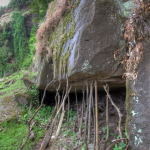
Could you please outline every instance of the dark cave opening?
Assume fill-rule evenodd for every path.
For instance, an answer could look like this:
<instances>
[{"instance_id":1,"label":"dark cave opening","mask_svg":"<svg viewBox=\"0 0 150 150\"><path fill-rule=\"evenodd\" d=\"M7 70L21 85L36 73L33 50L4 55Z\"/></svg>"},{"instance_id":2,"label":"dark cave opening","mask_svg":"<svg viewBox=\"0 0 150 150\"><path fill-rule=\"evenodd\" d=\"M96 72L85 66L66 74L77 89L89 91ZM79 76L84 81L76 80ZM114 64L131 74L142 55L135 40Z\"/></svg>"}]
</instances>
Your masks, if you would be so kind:
<instances>
[{"instance_id":1,"label":"dark cave opening","mask_svg":"<svg viewBox=\"0 0 150 150\"><path fill-rule=\"evenodd\" d=\"M68 100L67 98L65 104L65 109L66 115L68 115L68 111L69 109L70 113L73 112L77 115L76 116L75 118L78 118L72 123L76 124L73 126L76 128L78 128L77 122L80 121L82 115L83 93L84 92L80 91L74 92L72 91L69 95L70 103L70 107L68 110ZM112 90L111 89L110 94L114 102L120 110L120 111L122 115L121 128L123 133L125 132L126 114L125 103L126 93L126 89L124 88L117 88L119 89ZM102 137L106 136L106 93L105 91L98 91L98 111L99 129L102 131L101 136ZM118 137L117 136L119 135L118 130L119 118L118 113L109 100L109 109L108 107L109 113L108 111L109 119L109 126L111 134L110 137L110 141L113 140L114 136ZM44 104L48 106L54 106L56 105L55 100L56 92L51 92L47 91L44 100ZM83 116L83 120L85 121L86 115L89 105L88 106L86 99L85 102L85 107ZM93 111L96 108L92 107L91 112L92 123L92 128L94 128L94 115L95 115ZM39 96L40 100L42 99L44 91L40 90L40 94ZM60 92L61 100L64 95L64 92ZM93 103L95 100L94 96L95 94L93 90L93 92ZM85 93L84 97L86 98L86 90L84 93ZM76 104L76 99L79 102L77 103Z\"/></svg>"},{"instance_id":2,"label":"dark cave opening","mask_svg":"<svg viewBox=\"0 0 150 150\"><path fill-rule=\"evenodd\" d=\"M119 107L123 114L126 114L125 105L126 89L124 88L120 88L118 89L112 90L111 89L110 94L115 104ZM73 107L75 110L76 102L76 98L79 106L80 104L81 106L83 99L83 92L79 91L75 92L71 92L69 95L70 103L70 107ZM104 112L106 108L106 95L105 91L98 91L98 102L99 112ZM46 91L46 93L44 99L44 104L48 106L55 106L56 102L55 103L56 92L54 92ZM40 104L43 97L44 90L39 90L39 100ZM110 104L109 103L110 107L109 109L113 112L116 111L114 107ZM64 92L61 92L59 93L61 98L60 98L62 101L64 94ZM67 105L68 103L68 97L65 104ZM86 90L84 96L86 100ZM94 91L93 93L93 99L94 97Z\"/></svg>"},{"instance_id":3,"label":"dark cave opening","mask_svg":"<svg viewBox=\"0 0 150 150\"><path fill-rule=\"evenodd\" d=\"M56 103L56 97L55 99L56 95L56 92L54 92L46 91L46 93L44 99L44 104L48 106L54 106ZM82 102L83 94L84 93L78 92L75 94L75 92L71 92L69 95L70 102L71 104L75 104L76 102L76 96L78 101L80 104ZM41 104L42 97L43 99L44 90L39 90L39 101ZM60 96L61 101L62 100L65 93L63 92L59 92ZM68 99L67 97L66 104L68 103Z\"/></svg>"}]
</instances>

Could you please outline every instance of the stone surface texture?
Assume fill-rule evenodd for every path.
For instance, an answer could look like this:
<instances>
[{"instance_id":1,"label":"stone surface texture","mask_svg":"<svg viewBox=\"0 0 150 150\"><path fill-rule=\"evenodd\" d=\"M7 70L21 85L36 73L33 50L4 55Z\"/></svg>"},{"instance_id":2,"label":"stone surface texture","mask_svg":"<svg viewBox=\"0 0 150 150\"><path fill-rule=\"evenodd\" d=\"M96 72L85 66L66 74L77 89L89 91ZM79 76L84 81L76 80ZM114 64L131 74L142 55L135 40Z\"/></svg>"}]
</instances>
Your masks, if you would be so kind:
<instances>
[{"instance_id":1,"label":"stone surface texture","mask_svg":"<svg viewBox=\"0 0 150 150\"><path fill-rule=\"evenodd\" d=\"M122 55L121 53L117 60L114 60L114 52L120 48L125 42L123 39L124 24L126 20L132 13L133 7L136 5L130 0L80 0L79 5L74 9L74 13L72 21L75 23L74 33L73 37L66 39L63 43L59 57L61 59L69 50L69 54L65 64L65 69L61 72L63 64L60 63L58 58L55 60L54 58L38 60L35 66L39 69L39 73L37 81L38 88L44 90L47 85L50 81L54 80L54 84L50 85L47 90L51 91L56 90L56 82L58 86L58 81L61 80L61 87L65 88L66 84L66 78L68 77L70 83L77 87L81 87L85 81L96 80L98 81L99 88L101 88L103 84L108 83L111 88L125 87L125 82L122 78L124 71L122 64L121 66ZM150 150L150 92L149 94L150 88L150 58L150 53L149 49L150 45L148 42L144 42L144 53L143 58L138 69L138 78L134 81L127 81L126 87L127 87L126 107L127 109L127 128L129 132L130 142L133 150ZM145 2L150 2L147 0L145 0ZM60 30L56 27L58 31Z\"/></svg>"},{"instance_id":2,"label":"stone surface texture","mask_svg":"<svg viewBox=\"0 0 150 150\"><path fill-rule=\"evenodd\" d=\"M69 51L69 54L65 68L66 71L60 72L62 65L59 60L54 62L54 58L52 61L44 60L41 61L38 66L39 70L39 76L37 82L39 89L44 89L48 83L53 79L56 81L61 80L65 82L68 75L70 83L74 83L78 86L81 86L81 82L85 80L98 80L102 84L109 82L111 87L122 87L126 85L122 77L124 71L121 64L122 56L120 55L118 60L114 60L114 52L118 50L124 43L123 38L123 24L126 17L125 10L130 11L130 8L125 8L127 7L122 1L114 0L81 0L78 6L74 9L74 13L72 21L75 25L74 34L72 38L67 38L62 47L60 58ZM52 86L47 90L52 90L53 88Z\"/></svg>"},{"instance_id":3,"label":"stone surface texture","mask_svg":"<svg viewBox=\"0 0 150 150\"><path fill-rule=\"evenodd\" d=\"M141 62L138 69L138 76L136 80L134 81L127 80L127 102L126 100L127 107L127 115L128 117L127 122L127 126L129 133L131 144L133 146L134 150L150 150L150 104L150 50L149 52L150 44L148 43L144 43L144 54Z\"/></svg>"}]
</instances>

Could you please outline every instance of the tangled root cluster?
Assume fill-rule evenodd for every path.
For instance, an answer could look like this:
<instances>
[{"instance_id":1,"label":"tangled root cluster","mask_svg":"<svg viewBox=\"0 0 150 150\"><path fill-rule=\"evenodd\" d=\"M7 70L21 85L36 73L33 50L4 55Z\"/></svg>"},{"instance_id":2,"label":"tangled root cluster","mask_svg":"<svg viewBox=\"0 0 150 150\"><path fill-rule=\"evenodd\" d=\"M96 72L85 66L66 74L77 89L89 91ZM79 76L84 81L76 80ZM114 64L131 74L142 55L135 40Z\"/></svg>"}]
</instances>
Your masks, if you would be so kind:
<instances>
[{"instance_id":1,"label":"tangled root cluster","mask_svg":"<svg viewBox=\"0 0 150 150\"><path fill-rule=\"evenodd\" d=\"M127 50L122 63L126 65L125 66L126 71L125 76L129 78L130 79L136 79L137 77L137 68L139 63L140 63L143 53L143 41L148 40L150 36L150 25L148 21L149 21L150 17L150 3L146 3L146 4L142 1L138 1L137 5L139 6L134 9L134 12L130 18L126 21L125 25L125 29L124 38L127 42L126 49L127 47Z\"/></svg>"},{"instance_id":2,"label":"tangled root cluster","mask_svg":"<svg viewBox=\"0 0 150 150\"><path fill-rule=\"evenodd\" d=\"M50 13L51 9L55 9L51 7L53 6L52 5L50 2L49 7L46 15L46 19L45 22L42 23L39 28L37 32L36 39L37 39L36 48L36 52L38 56L45 56L46 54L50 54L48 55L52 56L52 52L49 47L51 46L48 45L48 41L51 33L57 25L61 19L62 17L65 13L68 7L68 2L71 0L57 0L57 4L54 12L52 13Z\"/></svg>"}]
</instances>

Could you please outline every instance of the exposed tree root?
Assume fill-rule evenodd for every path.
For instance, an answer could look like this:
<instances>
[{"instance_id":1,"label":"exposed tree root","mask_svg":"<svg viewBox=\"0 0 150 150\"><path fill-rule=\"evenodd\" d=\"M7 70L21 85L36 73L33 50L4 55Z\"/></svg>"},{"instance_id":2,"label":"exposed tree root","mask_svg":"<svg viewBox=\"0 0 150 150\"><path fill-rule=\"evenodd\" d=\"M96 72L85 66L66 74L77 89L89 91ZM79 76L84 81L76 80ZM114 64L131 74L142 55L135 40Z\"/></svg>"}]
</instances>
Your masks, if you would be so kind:
<instances>
[{"instance_id":1,"label":"exposed tree root","mask_svg":"<svg viewBox=\"0 0 150 150\"><path fill-rule=\"evenodd\" d=\"M94 150L111 150L114 146L114 145L119 143L120 141L123 142L127 143L128 142L126 138L123 138L123 135L121 130L122 116L121 112L117 105L114 102L109 92L109 86L107 85L103 86L106 93L106 100L104 103L106 102L106 109L104 114L103 112L104 118L100 117L103 115L99 112L99 105L100 99L98 93L98 85L97 81L91 82L86 82L86 91L82 86L82 97L78 96L75 88L75 103L74 107L73 107L76 112L76 116L74 116L73 122L69 122L72 116L68 113L71 113L69 112L72 108L71 101L69 94L73 86L69 86L69 85L68 78L65 90L63 90L63 94L58 93L60 92L61 82L56 89L56 94L55 98L56 104L52 114L51 114L48 125L46 130L45 135L41 144L39 150L44 150L48 145L50 150L56 149L57 141L61 135L60 132L62 127L64 128L63 124L64 122L62 121L66 120L67 124L65 125L65 129L67 128L73 132L75 132L77 136L80 141L79 145L72 147L72 149L78 149L84 145L86 150L88 150L88 146L92 146ZM119 117L118 126L120 138L112 140L112 137L110 136L109 117L109 106L111 104L117 110L117 114ZM39 110L43 105L44 99L46 92L47 89L50 84L50 82L45 89L42 99L41 104L39 107L31 117L28 123L28 133L26 137L26 141L24 142L22 146L22 150L31 134L31 122ZM102 127L106 127L105 137L103 137L102 132ZM107 142L111 142L110 146ZM103 126L104 123L106 123L106 126ZM102 121L102 119L104 120L105 119L107 121ZM66 111L68 111L66 115L65 114ZM111 103L109 105L109 100ZM66 103L68 105L65 107ZM105 103L104 105L104 110L105 108Z\"/></svg>"},{"instance_id":2,"label":"exposed tree root","mask_svg":"<svg viewBox=\"0 0 150 150\"><path fill-rule=\"evenodd\" d=\"M53 131L54 125L56 124L58 115L59 115L62 109L63 114L62 112L62 115L63 117L61 117L63 120L64 114L63 115L64 112L64 108L65 102L71 89L71 87L69 87L69 84L67 79L66 92L64 96L61 104L58 110L57 111L55 116L51 124L50 123L50 128L48 130L46 134L39 150L44 150L47 146L51 140L51 138ZM60 130L59 127L60 129L62 122L61 124L61 120L59 124L58 127L59 125L57 132L57 137L58 135Z\"/></svg>"},{"instance_id":3,"label":"exposed tree root","mask_svg":"<svg viewBox=\"0 0 150 150\"><path fill-rule=\"evenodd\" d=\"M42 107L44 102L44 100L46 93L47 88L48 88L53 81L53 80L50 82L49 82L44 91L43 97L42 98L40 106L38 108L34 113L29 120L27 124L28 132L24 141L20 149L21 150L23 150L24 146L26 145L27 141L28 140L30 135L31 135L31 125L32 121L38 112Z\"/></svg>"},{"instance_id":4,"label":"exposed tree root","mask_svg":"<svg viewBox=\"0 0 150 150\"><path fill-rule=\"evenodd\" d=\"M94 85L95 87L95 115L96 125L95 129L96 137L96 143L95 146L96 144L95 150L99 150L99 129L98 116L98 93L97 86L97 82L96 80Z\"/></svg>"},{"instance_id":5,"label":"exposed tree root","mask_svg":"<svg viewBox=\"0 0 150 150\"><path fill-rule=\"evenodd\" d=\"M109 93L109 87L110 86L106 85L105 84L104 89L107 94L107 96L112 104L114 106L118 113L119 119L118 125L120 137L122 138L121 124L122 120L122 115L119 108L117 106L113 101L111 95Z\"/></svg>"}]
</instances>

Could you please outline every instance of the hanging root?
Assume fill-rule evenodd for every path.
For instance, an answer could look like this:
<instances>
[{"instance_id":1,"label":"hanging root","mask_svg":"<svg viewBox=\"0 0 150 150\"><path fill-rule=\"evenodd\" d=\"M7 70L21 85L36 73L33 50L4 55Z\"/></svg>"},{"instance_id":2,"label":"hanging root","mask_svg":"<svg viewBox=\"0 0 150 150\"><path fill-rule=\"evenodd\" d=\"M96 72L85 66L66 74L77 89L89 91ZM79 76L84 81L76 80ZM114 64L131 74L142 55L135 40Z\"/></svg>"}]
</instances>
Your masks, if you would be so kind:
<instances>
[{"instance_id":1,"label":"hanging root","mask_svg":"<svg viewBox=\"0 0 150 150\"><path fill-rule=\"evenodd\" d=\"M119 141L123 141L121 142L127 141L127 138L123 138L121 129L122 115L119 108L116 105L112 99L112 98L109 92L109 86L107 85L103 86L106 93L106 112L104 116L105 117L104 119L106 123L106 132L100 132L102 131L102 125L104 122L100 116L104 117L103 116L104 113L100 114L99 113L99 108L98 106L100 101L98 94L98 85L97 81L86 82L86 88L82 87L82 97L81 101L82 103L80 105L80 98L77 94L77 91L75 87L74 88L76 109L71 103L71 100L69 94L72 88L72 86L69 86L68 78L67 81L66 87L62 94L60 94L60 89L61 85L60 81L58 86L56 89L56 94L55 98L56 104L54 109L49 119L49 122L43 140L39 149L39 150L43 150L48 146L49 149L52 150L56 149L57 145L57 140L61 139L63 141L68 140L68 136L66 140L66 136L60 137L62 136L60 133L62 127L62 132L67 132L67 134L71 132L76 133L75 138L81 142L75 146L72 146L72 150L79 149L83 146L87 150L91 145L93 150L111 150L114 146L114 145L119 143ZM114 139L110 145L106 144L112 140L110 136L109 121L110 123L109 116L109 101L114 107L117 111L118 117L119 115L118 127L119 131L120 139ZM31 125L30 120L32 120L38 111L43 105L44 99L46 92L47 89L50 84L49 82L44 92L41 104L29 121L28 131L28 136L30 136L31 132ZM70 111L73 107L76 112L76 116L73 116L73 121L70 114ZM103 134L104 133L105 135L105 141L103 136ZM63 124L66 119L67 123ZM70 124L70 120L71 118L72 122ZM68 105L65 107L66 103ZM62 138L64 137L65 139Z\"/></svg>"},{"instance_id":2,"label":"hanging root","mask_svg":"<svg viewBox=\"0 0 150 150\"><path fill-rule=\"evenodd\" d=\"M84 113L84 109L85 105L84 107L85 103L84 94L84 89L82 90L83 94L82 105L81 111L81 115L79 129L79 134L81 138L82 136L82 129L83 121Z\"/></svg>"},{"instance_id":3,"label":"hanging root","mask_svg":"<svg viewBox=\"0 0 150 150\"><path fill-rule=\"evenodd\" d=\"M91 115L92 111L92 104L93 90L93 83L90 83L90 91L89 100L89 104L88 108L89 106L88 111L89 111L88 120L88 140L87 138L88 143L90 143L91 135L91 121L92 113Z\"/></svg>"},{"instance_id":4,"label":"hanging root","mask_svg":"<svg viewBox=\"0 0 150 150\"><path fill-rule=\"evenodd\" d=\"M107 93L107 97L108 97L112 105L114 106L118 113L119 118L119 122L118 125L120 138L122 138L121 124L122 120L122 115L120 111L120 110L113 101L111 95L109 93L109 87L110 86L107 85L103 86L106 93Z\"/></svg>"},{"instance_id":5,"label":"hanging root","mask_svg":"<svg viewBox=\"0 0 150 150\"><path fill-rule=\"evenodd\" d=\"M47 88L48 88L53 81L53 80L50 82L49 82L44 91L44 92L41 102L40 106L38 108L30 118L27 124L28 132L24 141L20 149L21 150L23 150L24 146L26 145L27 141L28 140L30 135L31 135L31 125L32 121L38 112L42 107L44 102L44 100L46 93Z\"/></svg>"},{"instance_id":6,"label":"hanging root","mask_svg":"<svg viewBox=\"0 0 150 150\"><path fill-rule=\"evenodd\" d=\"M88 118L89 110L88 112L89 99L88 100L89 94L89 89L88 82L86 82L86 104L87 102L86 108L85 121L84 120L85 125L84 136L84 141L86 146L86 150L88 145L87 144L87 130Z\"/></svg>"},{"instance_id":7,"label":"hanging root","mask_svg":"<svg viewBox=\"0 0 150 150\"><path fill-rule=\"evenodd\" d=\"M58 116L60 113L62 109L62 116L61 114L62 118L61 116L62 121L60 121L58 126L57 135L58 136L60 129L59 129L61 126L63 120L64 114L63 115L64 111L64 108L65 102L72 87L69 87L68 79L67 78L66 92L64 96L61 104L58 110L57 111L55 116L51 124L50 123L50 128L48 130L46 134L39 150L44 150L48 145L51 140L52 132L53 134L53 129L57 121Z\"/></svg>"},{"instance_id":8,"label":"hanging root","mask_svg":"<svg viewBox=\"0 0 150 150\"><path fill-rule=\"evenodd\" d=\"M96 141L96 145L95 143L96 147L95 145L95 150L99 150L99 135L98 131L99 133L98 125L99 127L98 118L98 95L97 86L97 82L96 80L94 85L95 87L95 117L96 123L95 127Z\"/></svg>"}]
</instances>

